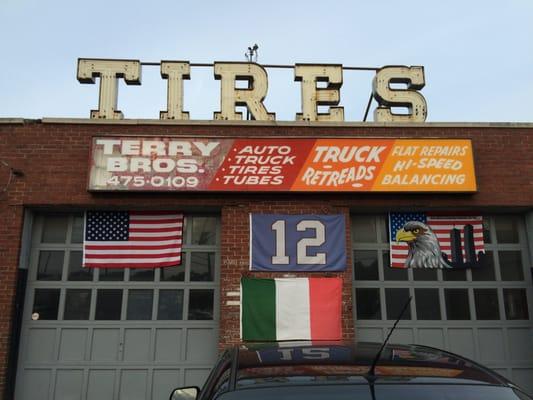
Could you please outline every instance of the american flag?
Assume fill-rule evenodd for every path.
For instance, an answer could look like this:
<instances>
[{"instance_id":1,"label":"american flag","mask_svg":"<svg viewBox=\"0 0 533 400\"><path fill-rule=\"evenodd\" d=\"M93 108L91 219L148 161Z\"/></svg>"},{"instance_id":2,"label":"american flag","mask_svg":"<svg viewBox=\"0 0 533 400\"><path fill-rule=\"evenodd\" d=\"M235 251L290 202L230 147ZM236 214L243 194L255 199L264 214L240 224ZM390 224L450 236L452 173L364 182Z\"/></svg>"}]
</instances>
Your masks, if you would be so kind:
<instances>
[{"instance_id":1,"label":"american flag","mask_svg":"<svg viewBox=\"0 0 533 400\"><path fill-rule=\"evenodd\" d=\"M406 268L405 263L408 252L408 244L405 242L396 243L396 232L403 227L403 225L409 221L419 221L429 226L433 231L437 237L442 252L448 256L448 260L452 261L452 252L451 233L452 229L456 229L460 231L461 243L463 258L465 262L464 226L469 225L473 226L474 243L475 253L484 252L483 225L483 221L481 216L434 215L427 213L418 213L389 213L390 249L390 261L391 267L398 268Z\"/></svg>"},{"instance_id":2,"label":"american flag","mask_svg":"<svg viewBox=\"0 0 533 400\"><path fill-rule=\"evenodd\" d=\"M181 261L182 233L183 229L183 214L170 211L87 211L85 215L85 226L83 250L83 267L126 268L153 268L179 265Z\"/></svg>"}]
</instances>

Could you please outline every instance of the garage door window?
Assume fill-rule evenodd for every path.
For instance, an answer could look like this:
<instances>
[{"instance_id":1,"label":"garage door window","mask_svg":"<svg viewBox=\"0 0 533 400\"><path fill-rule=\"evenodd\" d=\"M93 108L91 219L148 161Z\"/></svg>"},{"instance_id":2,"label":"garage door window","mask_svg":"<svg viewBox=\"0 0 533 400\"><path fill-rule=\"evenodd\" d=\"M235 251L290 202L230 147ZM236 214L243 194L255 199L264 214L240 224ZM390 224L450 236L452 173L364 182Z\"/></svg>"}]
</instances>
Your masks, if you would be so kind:
<instances>
[{"instance_id":1,"label":"garage door window","mask_svg":"<svg viewBox=\"0 0 533 400\"><path fill-rule=\"evenodd\" d=\"M448 320L453 321L476 320L482 321L495 320L529 320L531 312L528 307L528 287L530 275L526 269L526 247L525 233L518 216L484 216L484 233L487 264L484 268L463 270L397 269L390 268L389 257L388 225L386 215L378 216L365 215L352 217L352 234L355 313L356 320L394 320L406 299L412 295L413 300L404 318L418 320Z\"/></svg>"},{"instance_id":2,"label":"garage door window","mask_svg":"<svg viewBox=\"0 0 533 400\"><path fill-rule=\"evenodd\" d=\"M216 241L216 217L192 216L185 219L184 240L189 243L184 245L182 266L153 269L82 268L83 215L48 215L39 217L41 226L37 250L38 259L33 278L36 284L32 294L33 298L32 319L37 320L83 320L116 321L123 320L136 321L159 320L215 320L216 253L212 246Z\"/></svg>"}]
</instances>

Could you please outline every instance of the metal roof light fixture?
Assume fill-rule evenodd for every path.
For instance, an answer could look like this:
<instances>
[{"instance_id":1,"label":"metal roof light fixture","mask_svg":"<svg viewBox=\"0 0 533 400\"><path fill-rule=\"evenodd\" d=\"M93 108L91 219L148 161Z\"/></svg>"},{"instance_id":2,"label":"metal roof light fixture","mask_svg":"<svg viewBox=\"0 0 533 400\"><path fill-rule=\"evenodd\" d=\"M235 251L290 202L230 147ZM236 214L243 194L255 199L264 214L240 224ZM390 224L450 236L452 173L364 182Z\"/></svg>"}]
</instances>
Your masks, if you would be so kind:
<instances>
[{"instance_id":1,"label":"metal roof light fixture","mask_svg":"<svg viewBox=\"0 0 533 400\"><path fill-rule=\"evenodd\" d=\"M255 62L256 64L258 57L258 46L259 45L255 44L251 47L248 47L246 54L245 52L245 57L247 58L248 62Z\"/></svg>"}]
</instances>

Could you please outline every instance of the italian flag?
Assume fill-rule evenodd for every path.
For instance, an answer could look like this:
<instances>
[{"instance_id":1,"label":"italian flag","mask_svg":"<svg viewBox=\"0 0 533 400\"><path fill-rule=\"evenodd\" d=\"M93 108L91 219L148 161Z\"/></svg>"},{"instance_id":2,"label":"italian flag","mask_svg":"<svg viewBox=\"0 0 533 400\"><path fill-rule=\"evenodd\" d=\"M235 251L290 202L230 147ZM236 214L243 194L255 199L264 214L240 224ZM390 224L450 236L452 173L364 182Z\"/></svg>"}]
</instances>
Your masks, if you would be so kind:
<instances>
[{"instance_id":1,"label":"italian flag","mask_svg":"<svg viewBox=\"0 0 533 400\"><path fill-rule=\"evenodd\" d=\"M341 340L341 310L342 278L290 278L268 279L249 278L243 277L241 281L241 336L243 340L258 341L303 340Z\"/></svg>"}]
</instances>

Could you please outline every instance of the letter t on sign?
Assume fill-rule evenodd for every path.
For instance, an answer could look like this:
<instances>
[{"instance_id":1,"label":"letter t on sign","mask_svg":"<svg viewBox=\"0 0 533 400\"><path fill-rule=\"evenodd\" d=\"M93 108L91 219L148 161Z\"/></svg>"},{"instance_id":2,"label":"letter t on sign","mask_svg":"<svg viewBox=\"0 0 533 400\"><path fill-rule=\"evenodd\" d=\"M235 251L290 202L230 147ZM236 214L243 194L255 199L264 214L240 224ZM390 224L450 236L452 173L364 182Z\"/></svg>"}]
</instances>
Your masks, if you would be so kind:
<instances>
[{"instance_id":1,"label":"letter t on sign","mask_svg":"<svg viewBox=\"0 0 533 400\"><path fill-rule=\"evenodd\" d=\"M118 82L118 78L124 78L125 82L130 85L141 85L141 65L139 60L115 60L93 59L78 59L78 65L77 78L80 83L88 83L95 84L95 77L100 77L100 86L98 110L91 110L91 118L96 119L123 119L123 113L117 110Z\"/></svg>"}]
</instances>

